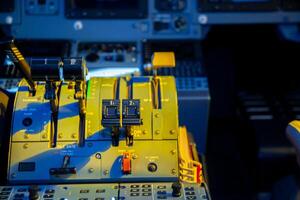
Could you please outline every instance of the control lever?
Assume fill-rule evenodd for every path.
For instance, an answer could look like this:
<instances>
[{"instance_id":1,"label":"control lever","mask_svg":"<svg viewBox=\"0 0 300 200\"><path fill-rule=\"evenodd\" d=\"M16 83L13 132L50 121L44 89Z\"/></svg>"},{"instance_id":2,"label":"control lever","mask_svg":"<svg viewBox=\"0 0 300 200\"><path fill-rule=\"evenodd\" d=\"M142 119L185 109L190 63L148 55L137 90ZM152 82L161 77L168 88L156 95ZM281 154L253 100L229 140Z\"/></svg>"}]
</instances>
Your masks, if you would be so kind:
<instances>
[{"instance_id":1,"label":"control lever","mask_svg":"<svg viewBox=\"0 0 300 200\"><path fill-rule=\"evenodd\" d=\"M34 96L36 92L36 85L32 78L31 74L31 70L29 65L23 56L20 52L18 48L15 46L13 38L8 40L0 41L1 53L2 51L6 52L6 53L10 59L22 74L27 82L29 86L29 91L32 96Z\"/></svg>"},{"instance_id":2,"label":"control lever","mask_svg":"<svg viewBox=\"0 0 300 200\"><path fill-rule=\"evenodd\" d=\"M123 99L122 104L122 126L125 127L126 127L126 143L128 146L132 146L133 144L133 131L132 126L139 125L143 124L142 123L142 121L140 117L140 100L136 99Z\"/></svg>"},{"instance_id":3,"label":"control lever","mask_svg":"<svg viewBox=\"0 0 300 200\"><path fill-rule=\"evenodd\" d=\"M121 124L120 119L120 101L117 99L105 99L107 100L102 100L102 119L101 123L103 126L111 129L112 144L113 146L117 146L119 145L120 127Z\"/></svg>"},{"instance_id":4,"label":"control lever","mask_svg":"<svg viewBox=\"0 0 300 200\"><path fill-rule=\"evenodd\" d=\"M102 119L101 124L105 127L111 128L112 144L114 146L118 146L119 142L120 128L121 124L120 109L120 100L118 99L105 99L107 100L102 100ZM128 146L132 146L133 144L133 139L132 126L137 125L141 125L142 121L140 117L140 101L137 99L123 99L122 102L122 126L126 128L126 142Z\"/></svg>"},{"instance_id":5,"label":"control lever","mask_svg":"<svg viewBox=\"0 0 300 200\"><path fill-rule=\"evenodd\" d=\"M64 80L69 81L75 81L75 91L74 98L78 100L79 102L79 114L80 118L79 137L79 146L83 146L84 144L85 129L86 115L86 90L87 92L86 80L87 70L85 61L81 58L67 58L63 59L63 70Z\"/></svg>"},{"instance_id":6,"label":"control lever","mask_svg":"<svg viewBox=\"0 0 300 200\"><path fill-rule=\"evenodd\" d=\"M31 76L34 81L41 81L45 82L45 88L44 99L49 100L51 111L51 119L50 123L51 127L50 132L50 147L53 148L56 146L57 130L58 118L59 96L59 92L63 78L62 71L62 63L61 58L32 58L27 60L31 67Z\"/></svg>"},{"instance_id":7,"label":"control lever","mask_svg":"<svg viewBox=\"0 0 300 200\"><path fill-rule=\"evenodd\" d=\"M79 102L79 114L80 120L79 137L79 146L83 146L84 140L85 125L86 117L86 95L85 97L86 91L86 86L85 81L76 81L75 87L75 91L74 98L78 100Z\"/></svg>"},{"instance_id":8,"label":"control lever","mask_svg":"<svg viewBox=\"0 0 300 200\"><path fill-rule=\"evenodd\" d=\"M44 98L48 100L50 100L51 114L51 119L50 140L50 145L52 148L56 146L57 127L58 119L58 103L57 88L56 83L51 81L46 81Z\"/></svg>"},{"instance_id":9,"label":"control lever","mask_svg":"<svg viewBox=\"0 0 300 200\"><path fill-rule=\"evenodd\" d=\"M159 92L160 94L159 88L160 80L157 76L157 70L161 68L174 68L176 64L175 59L175 54L172 52L155 52L152 57L152 62L144 66L145 71L150 72L152 71L153 75L152 83L153 93L153 105L154 109L160 109L161 107L160 97Z\"/></svg>"},{"instance_id":10,"label":"control lever","mask_svg":"<svg viewBox=\"0 0 300 200\"><path fill-rule=\"evenodd\" d=\"M64 156L62 166L61 168L51 168L49 171L50 175L57 175L55 176L63 175L76 174L76 168L74 167L67 167L70 165L70 161L71 157L69 155L65 155L67 156Z\"/></svg>"}]
</instances>

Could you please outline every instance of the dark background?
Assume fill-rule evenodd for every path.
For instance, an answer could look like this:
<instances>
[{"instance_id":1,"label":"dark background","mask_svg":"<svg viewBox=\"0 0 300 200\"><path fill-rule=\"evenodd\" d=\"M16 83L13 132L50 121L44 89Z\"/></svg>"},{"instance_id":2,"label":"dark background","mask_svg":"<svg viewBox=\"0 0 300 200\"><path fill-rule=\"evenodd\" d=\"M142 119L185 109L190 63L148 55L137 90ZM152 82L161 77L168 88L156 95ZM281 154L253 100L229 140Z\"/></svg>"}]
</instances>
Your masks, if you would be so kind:
<instances>
[{"instance_id":1,"label":"dark background","mask_svg":"<svg viewBox=\"0 0 300 200\"><path fill-rule=\"evenodd\" d=\"M264 157L259 156L260 149L265 147L284 146L289 146L285 133L285 128L290 120L294 119L294 115L290 113L288 107L283 103L278 103L288 95L298 93L300 88L299 79L300 59L299 61L300 44L287 41L281 38L275 26L266 25L239 26L221 26L213 27L207 38L202 42L204 63L208 74L211 97L211 102L209 123L207 163L209 183L213 199L287 199L294 191L289 191L296 187L294 180L298 178L299 169L296 163L296 159L293 154L271 155ZM251 123L243 112L239 96L242 91L251 94L264 96L274 112L274 120L260 123ZM273 192L278 190L281 184L285 185L278 193ZM267 145L265 141L270 141Z\"/></svg>"}]
</instances>

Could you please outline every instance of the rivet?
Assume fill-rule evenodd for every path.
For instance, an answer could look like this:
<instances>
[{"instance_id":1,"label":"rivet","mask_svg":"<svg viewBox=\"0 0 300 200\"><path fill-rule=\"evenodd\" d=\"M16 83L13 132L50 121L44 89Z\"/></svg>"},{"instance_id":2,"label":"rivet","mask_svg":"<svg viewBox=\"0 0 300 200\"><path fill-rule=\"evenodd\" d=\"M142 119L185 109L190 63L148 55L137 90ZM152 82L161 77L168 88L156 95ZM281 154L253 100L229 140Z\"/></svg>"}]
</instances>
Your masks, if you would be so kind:
<instances>
[{"instance_id":1,"label":"rivet","mask_svg":"<svg viewBox=\"0 0 300 200\"><path fill-rule=\"evenodd\" d=\"M16 176L15 172L14 174L13 172L11 175L12 178L15 178Z\"/></svg>"},{"instance_id":2,"label":"rivet","mask_svg":"<svg viewBox=\"0 0 300 200\"><path fill-rule=\"evenodd\" d=\"M43 140L44 139L48 136L44 134L45 135L42 135Z\"/></svg>"},{"instance_id":3,"label":"rivet","mask_svg":"<svg viewBox=\"0 0 300 200\"><path fill-rule=\"evenodd\" d=\"M100 153L96 153L95 156L97 159L101 159L101 154Z\"/></svg>"},{"instance_id":4,"label":"rivet","mask_svg":"<svg viewBox=\"0 0 300 200\"><path fill-rule=\"evenodd\" d=\"M172 135L176 133L176 131L175 130L171 130L170 133L171 135L172 133Z\"/></svg>"},{"instance_id":5,"label":"rivet","mask_svg":"<svg viewBox=\"0 0 300 200\"><path fill-rule=\"evenodd\" d=\"M132 158L135 159L137 159L138 156L135 154L133 154Z\"/></svg>"},{"instance_id":6,"label":"rivet","mask_svg":"<svg viewBox=\"0 0 300 200\"><path fill-rule=\"evenodd\" d=\"M29 146L26 142L23 146L24 149L27 149Z\"/></svg>"},{"instance_id":7,"label":"rivet","mask_svg":"<svg viewBox=\"0 0 300 200\"><path fill-rule=\"evenodd\" d=\"M88 172L89 170L89 173L93 173L94 171L94 169L93 168L89 168Z\"/></svg>"},{"instance_id":8,"label":"rivet","mask_svg":"<svg viewBox=\"0 0 300 200\"><path fill-rule=\"evenodd\" d=\"M107 174L108 176L109 171L108 170L104 170L103 174L106 176Z\"/></svg>"},{"instance_id":9,"label":"rivet","mask_svg":"<svg viewBox=\"0 0 300 200\"><path fill-rule=\"evenodd\" d=\"M160 134L160 132L161 131L157 130L156 129L155 134L159 135L157 134Z\"/></svg>"},{"instance_id":10,"label":"rivet","mask_svg":"<svg viewBox=\"0 0 300 200\"><path fill-rule=\"evenodd\" d=\"M76 134L74 132L71 136L73 139L76 138Z\"/></svg>"},{"instance_id":11,"label":"rivet","mask_svg":"<svg viewBox=\"0 0 300 200\"><path fill-rule=\"evenodd\" d=\"M146 130L142 130L144 131L142 132L144 135L148 133L147 132Z\"/></svg>"},{"instance_id":12,"label":"rivet","mask_svg":"<svg viewBox=\"0 0 300 200\"><path fill-rule=\"evenodd\" d=\"M60 132L58 135L58 138L62 138L63 136L62 132L61 134Z\"/></svg>"},{"instance_id":13,"label":"rivet","mask_svg":"<svg viewBox=\"0 0 300 200\"><path fill-rule=\"evenodd\" d=\"M176 174L176 169L172 169L171 173L174 175Z\"/></svg>"},{"instance_id":14,"label":"rivet","mask_svg":"<svg viewBox=\"0 0 300 200\"><path fill-rule=\"evenodd\" d=\"M24 137L26 139L30 138L29 137L28 134L25 134Z\"/></svg>"},{"instance_id":15,"label":"rivet","mask_svg":"<svg viewBox=\"0 0 300 200\"><path fill-rule=\"evenodd\" d=\"M174 155L176 152L176 150L171 150L171 154Z\"/></svg>"},{"instance_id":16,"label":"rivet","mask_svg":"<svg viewBox=\"0 0 300 200\"><path fill-rule=\"evenodd\" d=\"M159 114L158 113L154 115L156 116L154 117L159 118Z\"/></svg>"}]
</instances>

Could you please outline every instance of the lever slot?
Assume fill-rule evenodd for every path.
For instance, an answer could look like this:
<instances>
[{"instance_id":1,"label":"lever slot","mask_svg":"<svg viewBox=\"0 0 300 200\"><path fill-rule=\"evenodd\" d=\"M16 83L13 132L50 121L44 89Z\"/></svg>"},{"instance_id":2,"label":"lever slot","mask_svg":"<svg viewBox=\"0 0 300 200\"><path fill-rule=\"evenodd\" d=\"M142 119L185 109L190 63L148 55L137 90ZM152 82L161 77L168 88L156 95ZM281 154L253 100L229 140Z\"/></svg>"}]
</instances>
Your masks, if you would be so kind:
<instances>
[{"instance_id":1,"label":"lever slot","mask_svg":"<svg viewBox=\"0 0 300 200\"><path fill-rule=\"evenodd\" d=\"M64 155L62 166L61 168L51 168L49 171L50 175L54 175L56 176L63 175L76 174L76 168L74 167L67 167L70 165L70 161L71 157L67 155L65 157Z\"/></svg>"}]
</instances>

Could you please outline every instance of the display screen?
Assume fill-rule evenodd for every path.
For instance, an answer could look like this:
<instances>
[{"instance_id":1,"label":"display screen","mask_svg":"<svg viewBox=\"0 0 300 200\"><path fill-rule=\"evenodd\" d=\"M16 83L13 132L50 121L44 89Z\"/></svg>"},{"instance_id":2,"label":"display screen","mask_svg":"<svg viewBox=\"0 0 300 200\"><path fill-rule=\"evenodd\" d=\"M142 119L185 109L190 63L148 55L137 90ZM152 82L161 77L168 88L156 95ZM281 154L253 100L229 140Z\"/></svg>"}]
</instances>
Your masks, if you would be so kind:
<instances>
[{"instance_id":1,"label":"display screen","mask_svg":"<svg viewBox=\"0 0 300 200\"><path fill-rule=\"evenodd\" d=\"M86 1L80 0L66 0L66 16L69 18L114 18L112 19L119 18L129 19L132 18L145 18L147 15L147 1L143 0L84 0Z\"/></svg>"},{"instance_id":2,"label":"display screen","mask_svg":"<svg viewBox=\"0 0 300 200\"><path fill-rule=\"evenodd\" d=\"M0 12L10 12L14 11L15 1L13 0L0 0Z\"/></svg>"},{"instance_id":3,"label":"display screen","mask_svg":"<svg viewBox=\"0 0 300 200\"><path fill-rule=\"evenodd\" d=\"M198 0L198 10L201 11L231 11L229 12L237 11L235 12L244 11L269 11L278 9L279 5L279 1L275 0L224 0L220 1L208 0Z\"/></svg>"}]
</instances>

